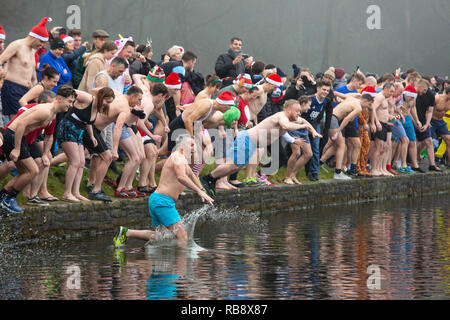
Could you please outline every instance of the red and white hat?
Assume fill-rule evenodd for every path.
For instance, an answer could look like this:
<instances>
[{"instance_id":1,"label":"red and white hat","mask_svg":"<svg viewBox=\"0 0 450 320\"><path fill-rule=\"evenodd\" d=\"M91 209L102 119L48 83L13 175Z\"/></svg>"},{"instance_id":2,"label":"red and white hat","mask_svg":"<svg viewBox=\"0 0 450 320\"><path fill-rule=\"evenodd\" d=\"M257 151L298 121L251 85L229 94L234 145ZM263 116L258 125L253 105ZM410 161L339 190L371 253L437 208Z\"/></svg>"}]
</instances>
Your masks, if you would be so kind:
<instances>
[{"instance_id":1,"label":"red and white hat","mask_svg":"<svg viewBox=\"0 0 450 320\"><path fill-rule=\"evenodd\" d=\"M417 91L414 86L410 85L408 85L404 90L403 94L406 96L412 97L413 98L417 98Z\"/></svg>"},{"instance_id":2,"label":"red and white hat","mask_svg":"<svg viewBox=\"0 0 450 320\"><path fill-rule=\"evenodd\" d=\"M42 41L48 41L49 39L49 32L47 31L46 24L47 22L51 22L53 20L50 18L45 17L34 27L32 29L29 34L29 36L36 38Z\"/></svg>"},{"instance_id":3,"label":"red and white hat","mask_svg":"<svg viewBox=\"0 0 450 320\"><path fill-rule=\"evenodd\" d=\"M70 41L74 41L74 39L70 36L66 35L62 34L64 35L60 35L60 37L64 42L65 44L69 42Z\"/></svg>"},{"instance_id":4,"label":"red and white hat","mask_svg":"<svg viewBox=\"0 0 450 320\"><path fill-rule=\"evenodd\" d=\"M228 90L221 92L220 94L216 99L216 100L219 104L224 105L235 106L236 100L236 95L232 92Z\"/></svg>"},{"instance_id":5,"label":"red and white hat","mask_svg":"<svg viewBox=\"0 0 450 320\"><path fill-rule=\"evenodd\" d=\"M4 27L0 26L0 38L1 40L5 40L6 38L6 33L3 28Z\"/></svg>"},{"instance_id":6,"label":"red and white hat","mask_svg":"<svg viewBox=\"0 0 450 320\"><path fill-rule=\"evenodd\" d=\"M245 73L241 74L233 81L233 83L238 85L241 87L245 87L250 89L253 87L253 83L250 75Z\"/></svg>"},{"instance_id":7,"label":"red and white hat","mask_svg":"<svg viewBox=\"0 0 450 320\"><path fill-rule=\"evenodd\" d=\"M373 97L377 96L377 93L374 87L370 86L366 86L363 90L362 88L361 94L368 94L372 96Z\"/></svg>"},{"instance_id":8,"label":"red and white hat","mask_svg":"<svg viewBox=\"0 0 450 320\"><path fill-rule=\"evenodd\" d=\"M171 72L168 77L165 79L164 84L168 89L179 90L180 90L182 86L179 76L179 74L175 72Z\"/></svg>"},{"instance_id":9,"label":"red and white hat","mask_svg":"<svg viewBox=\"0 0 450 320\"><path fill-rule=\"evenodd\" d=\"M280 76L276 74L270 74L270 75L266 77L266 81L271 84L275 85L279 87L279 86L283 85L282 80Z\"/></svg>"}]
</instances>

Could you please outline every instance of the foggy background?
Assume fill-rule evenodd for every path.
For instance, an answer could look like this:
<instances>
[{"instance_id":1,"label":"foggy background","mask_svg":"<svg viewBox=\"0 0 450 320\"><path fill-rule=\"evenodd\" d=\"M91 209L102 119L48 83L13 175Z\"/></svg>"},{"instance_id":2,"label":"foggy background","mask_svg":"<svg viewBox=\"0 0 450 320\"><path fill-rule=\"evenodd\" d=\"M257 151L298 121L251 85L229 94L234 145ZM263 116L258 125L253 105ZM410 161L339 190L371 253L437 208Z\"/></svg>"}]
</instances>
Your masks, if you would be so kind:
<instances>
[{"instance_id":1,"label":"foggy background","mask_svg":"<svg viewBox=\"0 0 450 320\"><path fill-rule=\"evenodd\" d=\"M363 0L225 0L79 0L39 0L1 0L0 23L7 32L6 44L25 35L45 16L52 17L53 22L47 24L48 29L58 26L70 27L74 21L72 13L65 12L70 5L77 5L81 9L79 23L85 40L91 41L91 33L100 27L110 33L112 40L117 39L119 33L124 36L132 36L138 44L143 43L150 37L153 41L154 54L153 60L158 62L162 53L176 44L196 53L199 57L196 69L205 75L213 72L217 57L228 50L229 41L234 35L243 39L243 52L255 57L255 61L259 60L279 66L289 76L293 74L292 63L302 67L310 67L313 73L324 71L330 66L341 67L351 73L359 64L363 72L374 72L380 74L393 71L400 66L404 72L407 68L416 67L422 74L446 76L450 74L450 0L375 0L371 1ZM378 17L366 12L371 5L376 5L380 9ZM375 22L377 29L372 29Z\"/></svg>"}]
</instances>

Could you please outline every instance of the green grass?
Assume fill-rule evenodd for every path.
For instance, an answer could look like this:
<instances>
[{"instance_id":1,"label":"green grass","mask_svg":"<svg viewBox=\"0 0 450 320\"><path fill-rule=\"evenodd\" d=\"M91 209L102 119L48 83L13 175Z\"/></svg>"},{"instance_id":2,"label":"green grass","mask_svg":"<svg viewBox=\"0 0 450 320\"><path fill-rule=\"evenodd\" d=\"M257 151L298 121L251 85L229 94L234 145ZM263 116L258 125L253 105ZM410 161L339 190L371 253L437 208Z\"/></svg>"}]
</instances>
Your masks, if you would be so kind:
<instances>
[{"instance_id":1,"label":"green grass","mask_svg":"<svg viewBox=\"0 0 450 320\"><path fill-rule=\"evenodd\" d=\"M61 199L65 188L65 177L67 165L63 166L59 166L51 167L48 179L47 187L51 194ZM109 169L107 175L105 178L103 184L103 189L108 196L113 197L115 191L113 187L114 180L119 176L110 170ZM275 184L283 184L286 174L286 169L284 166L275 174L269 177L269 181ZM83 177L81 183L80 192L83 196L88 197L88 192L85 183L89 176L89 172L86 168L83 173ZM326 169L330 172L326 173L322 168L320 171L319 176L321 180L331 180L333 177L334 170L330 168ZM309 181L305 174L305 170L304 168L299 171L297 179L303 183L314 183ZM201 175L207 175L215 168L215 164L209 164L202 170ZM18 198L19 205L25 205L27 201L26 196L25 198L21 192ZM245 170L241 170L238 174L238 179L241 181L245 180L246 175ZM10 175L0 183L2 188L13 178ZM124 164L125 163L121 162L116 164L120 172ZM157 183L159 183L160 173L156 173L155 177ZM137 182L135 182L135 186L137 186Z\"/></svg>"}]
</instances>

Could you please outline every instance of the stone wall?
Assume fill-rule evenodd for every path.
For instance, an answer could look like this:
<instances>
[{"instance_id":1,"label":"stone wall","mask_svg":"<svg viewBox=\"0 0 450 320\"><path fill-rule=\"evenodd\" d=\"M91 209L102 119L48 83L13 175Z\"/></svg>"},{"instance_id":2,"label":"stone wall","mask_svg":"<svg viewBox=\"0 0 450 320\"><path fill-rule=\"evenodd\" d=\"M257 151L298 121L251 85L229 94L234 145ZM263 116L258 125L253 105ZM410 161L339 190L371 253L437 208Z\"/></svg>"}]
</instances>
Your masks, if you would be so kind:
<instances>
[{"instance_id":1,"label":"stone wall","mask_svg":"<svg viewBox=\"0 0 450 320\"><path fill-rule=\"evenodd\" d=\"M362 203L372 201L380 201L408 197L419 197L430 194L445 193L450 191L450 172L445 173L435 173L407 175L391 178L356 179L348 181L326 181L298 186L279 185L274 187L262 187L246 188L231 192L218 192L215 205L219 207L232 208L261 213L272 213L282 211L291 211L322 206ZM79 237L83 235L95 236L102 233L111 232L121 225L142 228L149 228L151 223L148 213L147 197L142 199L116 200L109 204L98 202L74 204L58 203L45 208L41 207L26 208L24 214L11 216L1 215L0 220L0 242L33 242L42 239ZM180 213L189 212L203 206L198 196L192 192L188 192L177 201L177 207Z\"/></svg>"}]
</instances>

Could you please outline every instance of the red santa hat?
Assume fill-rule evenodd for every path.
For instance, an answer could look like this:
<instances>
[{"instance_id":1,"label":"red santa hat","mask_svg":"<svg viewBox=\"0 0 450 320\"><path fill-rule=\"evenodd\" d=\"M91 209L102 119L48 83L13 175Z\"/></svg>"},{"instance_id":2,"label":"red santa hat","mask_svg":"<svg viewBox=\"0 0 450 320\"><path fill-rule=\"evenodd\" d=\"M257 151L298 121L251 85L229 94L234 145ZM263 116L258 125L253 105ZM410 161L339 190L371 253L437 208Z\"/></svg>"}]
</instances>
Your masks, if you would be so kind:
<instances>
[{"instance_id":1,"label":"red santa hat","mask_svg":"<svg viewBox=\"0 0 450 320\"><path fill-rule=\"evenodd\" d=\"M239 86L249 88L249 89L253 87L253 83L250 75L245 73L241 74L240 74L233 83L239 85Z\"/></svg>"},{"instance_id":2,"label":"red santa hat","mask_svg":"<svg viewBox=\"0 0 450 320\"><path fill-rule=\"evenodd\" d=\"M280 76L276 74L270 74L270 75L266 77L266 81L271 84L275 85L279 87L279 86L283 85L282 80Z\"/></svg>"},{"instance_id":3,"label":"red santa hat","mask_svg":"<svg viewBox=\"0 0 450 320\"><path fill-rule=\"evenodd\" d=\"M367 86L363 89L362 89L361 93L362 95L367 94L372 95L370 96L374 97L378 94L377 93L374 87L370 86Z\"/></svg>"},{"instance_id":4,"label":"red santa hat","mask_svg":"<svg viewBox=\"0 0 450 320\"><path fill-rule=\"evenodd\" d=\"M408 85L404 90L403 94L406 96L412 97L413 98L417 98L417 91L414 86L410 85Z\"/></svg>"},{"instance_id":5,"label":"red santa hat","mask_svg":"<svg viewBox=\"0 0 450 320\"><path fill-rule=\"evenodd\" d=\"M219 104L224 105L235 106L236 95L232 92L228 90L224 91L218 96L216 100Z\"/></svg>"},{"instance_id":6,"label":"red santa hat","mask_svg":"<svg viewBox=\"0 0 450 320\"><path fill-rule=\"evenodd\" d=\"M179 74L175 72L171 72L168 77L165 79L164 84L168 89L179 90L180 90L182 86L179 76Z\"/></svg>"},{"instance_id":7,"label":"red santa hat","mask_svg":"<svg viewBox=\"0 0 450 320\"><path fill-rule=\"evenodd\" d=\"M2 26L0 26L0 38L1 40L5 40L6 38L6 34Z\"/></svg>"},{"instance_id":8,"label":"red santa hat","mask_svg":"<svg viewBox=\"0 0 450 320\"><path fill-rule=\"evenodd\" d=\"M66 35L62 34L64 35L60 35L60 37L64 42L65 44L71 41L75 41L74 40L71 36Z\"/></svg>"},{"instance_id":9,"label":"red santa hat","mask_svg":"<svg viewBox=\"0 0 450 320\"><path fill-rule=\"evenodd\" d=\"M51 18L45 17L34 27L30 30L29 36L33 37L42 41L48 41L49 39L49 32L47 31L46 24L47 22L51 22L52 20Z\"/></svg>"}]
</instances>

